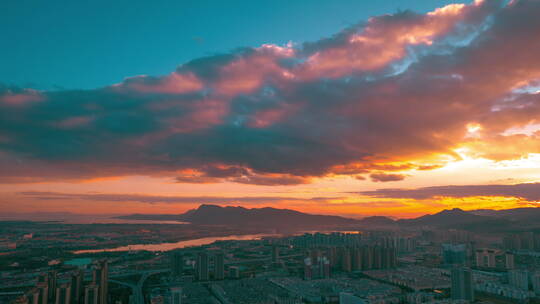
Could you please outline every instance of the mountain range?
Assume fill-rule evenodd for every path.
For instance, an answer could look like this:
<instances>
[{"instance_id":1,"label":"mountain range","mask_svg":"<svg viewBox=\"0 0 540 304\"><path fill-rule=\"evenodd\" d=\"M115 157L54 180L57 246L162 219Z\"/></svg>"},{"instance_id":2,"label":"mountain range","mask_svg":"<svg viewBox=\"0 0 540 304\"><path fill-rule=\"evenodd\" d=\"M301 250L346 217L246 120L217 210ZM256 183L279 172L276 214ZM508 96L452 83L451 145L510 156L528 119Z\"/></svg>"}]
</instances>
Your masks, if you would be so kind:
<instances>
[{"instance_id":1,"label":"mountain range","mask_svg":"<svg viewBox=\"0 0 540 304\"><path fill-rule=\"evenodd\" d=\"M233 207L231 206L223 207L216 205L202 204L196 209L189 210L185 213L176 215L164 214L144 215L146 214L136 214L118 217L122 219L155 220L174 220L205 225L231 225L277 227L309 227L332 226L344 226L357 224L357 220L338 216L308 214L297 211L287 209L265 208L255 208Z\"/></svg>"},{"instance_id":2,"label":"mountain range","mask_svg":"<svg viewBox=\"0 0 540 304\"><path fill-rule=\"evenodd\" d=\"M519 229L519 227L534 227L539 226L540 208L521 208L501 210L486 209L467 211L457 208L449 210L444 210L438 213L421 216L417 218L396 220L383 216L373 216L360 219L354 219L338 216L309 214L287 209L265 208L223 207L216 205L203 204L196 209L189 210L185 213L176 215L166 214L135 214L118 217L123 219L142 220L173 220L205 225L231 225L277 227L321 227L325 226L360 227L392 227L396 228L421 227L450 228L479 231L488 230L492 231L497 229L506 230Z\"/></svg>"}]
</instances>

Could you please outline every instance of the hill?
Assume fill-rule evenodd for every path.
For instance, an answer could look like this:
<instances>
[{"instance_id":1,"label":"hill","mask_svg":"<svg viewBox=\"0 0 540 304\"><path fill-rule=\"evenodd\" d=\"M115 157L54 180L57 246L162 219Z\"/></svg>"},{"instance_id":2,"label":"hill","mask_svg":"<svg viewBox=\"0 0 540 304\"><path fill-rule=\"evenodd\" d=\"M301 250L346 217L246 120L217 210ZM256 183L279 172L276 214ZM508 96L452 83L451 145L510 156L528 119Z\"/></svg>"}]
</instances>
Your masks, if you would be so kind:
<instances>
[{"instance_id":1,"label":"hill","mask_svg":"<svg viewBox=\"0 0 540 304\"><path fill-rule=\"evenodd\" d=\"M429 227L445 229L460 229L480 232L513 230L539 226L537 220L540 216L540 208L521 208L502 210L493 210L487 209L467 211L457 208L446 210L433 214L428 214L417 218L394 220L388 217L380 216L371 216L359 220L337 216L310 214L288 209L263 208L225 207L214 205L202 204L198 208L190 210L183 214L172 215L168 214L136 214L119 217L124 219L143 220L173 220L205 225L254 226L268 228L312 228L319 229L327 227L353 227L361 229L382 228L406 228Z\"/></svg>"},{"instance_id":2,"label":"hill","mask_svg":"<svg viewBox=\"0 0 540 304\"><path fill-rule=\"evenodd\" d=\"M450 227L454 228L454 226L458 227L467 224L479 223L487 220L490 218L484 216L473 214L458 208L456 208L449 210L444 210L438 213L425 215L417 218L411 219L406 219L398 220L398 223L402 225L415 226L425 226L446 227Z\"/></svg>"},{"instance_id":3,"label":"hill","mask_svg":"<svg viewBox=\"0 0 540 304\"><path fill-rule=\"evenodd\" d=\"M216 205L203 204L196 209L190 210L183 214L175 215L145 215L137 214L119 217L125 219L154 220L175 220L189 222L193 224L216 225L239 225L273 227L314 227L327 226L350 225L358 224L358 220L338 216L309 214L287 209L265 208L223 207Z\"/></svg>"}]
</instances>

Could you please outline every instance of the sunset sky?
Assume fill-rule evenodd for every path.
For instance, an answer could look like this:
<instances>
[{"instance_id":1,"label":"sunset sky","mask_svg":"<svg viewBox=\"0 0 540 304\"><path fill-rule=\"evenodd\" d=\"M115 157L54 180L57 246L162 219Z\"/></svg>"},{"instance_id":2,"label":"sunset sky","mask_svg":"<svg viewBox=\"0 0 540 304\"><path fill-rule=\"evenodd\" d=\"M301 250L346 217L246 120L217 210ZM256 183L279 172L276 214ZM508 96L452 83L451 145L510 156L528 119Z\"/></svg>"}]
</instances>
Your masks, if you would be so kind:
<instances>
[{"instance_id":1,"label":"sunset sky","mask_svg":"<svg viewBox=\"0 0 540 304\"><path fill-rule=\"evenodd\" d=\"M418 1L141 1L63 1L5 1L0 4L0 33L4 44L0 58L0 212L147 213L180 213L204 203L253 207L267 206L354 217L376 215L411 217L457 207L467 210L485 208L500 209L535 206L540 202L540 0Z\"/></svg>"}]
</instances>

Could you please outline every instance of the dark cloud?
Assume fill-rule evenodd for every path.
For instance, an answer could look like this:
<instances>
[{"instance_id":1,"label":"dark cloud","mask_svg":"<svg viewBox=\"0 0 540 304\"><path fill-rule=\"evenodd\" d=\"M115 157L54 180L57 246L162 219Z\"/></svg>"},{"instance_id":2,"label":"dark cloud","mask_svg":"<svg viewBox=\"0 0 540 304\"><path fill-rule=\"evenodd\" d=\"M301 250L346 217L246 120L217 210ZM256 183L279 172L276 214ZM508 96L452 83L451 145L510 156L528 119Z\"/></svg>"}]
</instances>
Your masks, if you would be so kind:
<instances>
[{"instance_id":1,"label":"dark cloud","mask_svg":"<svg viewBox=\"0 0 540 304\"><path fill-rule=\"evenodd\" d=\"M525 199L529 201L540 201L540 183L523 183L525 184L505 185L463 185L441 186L427 187L412 189L380 189L373 191L366 191L360 192L360 194L379 198L399 198L422 199L427 199L439 197L455 197L459 198L477 196L492 196L515 197Z\"/></svg>"},{"instance_id":2,"label":"dark cloud","mask_svg":"<svg viewBox=\"0 0 540 304\"><path fill-rule=\"evenodd\" d=\"M81 179L120 175L175 176L179 182L211 182L228 181L266 185L285 185L307 183L313 177L331 174L371 174L373 181L396 180L405 176L386 173L393 171L435 169L435 166L413 164L415 160L435 154L455 155L453 148L466 142L466 124L473 122L482 124L487 147L477 147L484 157L516 157L515 152L497 156L489 153L499 144L515 140L500 137L499 121L508 127L538 119L538 100L534 94L515 92L516 88L540 78L540 42L536 38L540 33L540 2L524 0L505 6L502 1L478 1L468 5L451 5L428 14L405 12L372 18L364 24L351 27L333 37L299 47L267 45L194 60L181 66L173 73L159 77L140 76L127 79L122 83L95 90L45 91L0 87L0 182L26 182ZM537 138L528 135L520 146L532 152L539 147Z\"/></svg>"},{"instance_id":3,"label":"dark cloud","mask_svg":"<svg viewBox=\"0 0 540 304\"><path fill-rule=\"evenodd\" d=\"M370 177L373 182L391 182L404 180L406 177L406 175L398 174L393 174L377 173L373 173L369 175L371 176Z\"/></svg>"},{"instance_id":4,"label":"dark cloud","mask_svg":"<svg viewBox=\"0 0 540 304\"><path fill-rule=\"evenodd\" d=\"M310 179L306 177L296 176L288 174L267 174L254 172L253 170L241 167L234 166L228 167L218 166L204 166L198 170L187 170L176 177L176 181L180 183L213 183L221 181L226 181L246 184L265 185L293 185L309 183Z\"/></svg>"}]
</instances>

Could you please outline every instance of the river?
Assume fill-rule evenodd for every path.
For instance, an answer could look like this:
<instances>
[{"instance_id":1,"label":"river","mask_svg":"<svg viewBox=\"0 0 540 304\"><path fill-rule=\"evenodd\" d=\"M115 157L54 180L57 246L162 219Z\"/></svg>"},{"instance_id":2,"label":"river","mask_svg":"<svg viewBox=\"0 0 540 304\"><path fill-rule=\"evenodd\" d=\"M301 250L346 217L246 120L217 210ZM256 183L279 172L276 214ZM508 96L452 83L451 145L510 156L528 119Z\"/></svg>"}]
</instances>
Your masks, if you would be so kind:
<instances>
[{"instance_id":1,"label":"river","mask_svg":"<svg viewBox=\"0 0 540 304\"><path fill-rule=\"evenodd\" d=\"M181 241L173 243L147 244L141 244L121 246L120 247L104 249L95 249L74 251L75 254L110 252L133 251L137 251L142 250L155 252L158 251L167 251L181 248L206 245L216 241L231 240L257 240L266 237L279 237L283 235L279 234L249 234L247 235L234 235L218 237L208 237Z\"/></svg>"}]
</instances>

